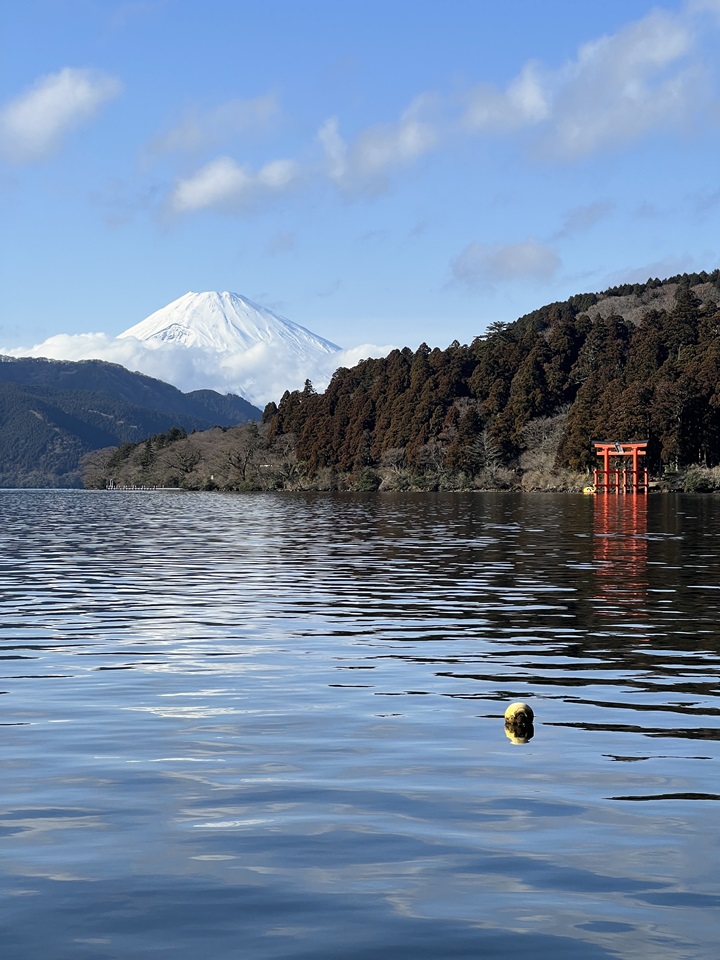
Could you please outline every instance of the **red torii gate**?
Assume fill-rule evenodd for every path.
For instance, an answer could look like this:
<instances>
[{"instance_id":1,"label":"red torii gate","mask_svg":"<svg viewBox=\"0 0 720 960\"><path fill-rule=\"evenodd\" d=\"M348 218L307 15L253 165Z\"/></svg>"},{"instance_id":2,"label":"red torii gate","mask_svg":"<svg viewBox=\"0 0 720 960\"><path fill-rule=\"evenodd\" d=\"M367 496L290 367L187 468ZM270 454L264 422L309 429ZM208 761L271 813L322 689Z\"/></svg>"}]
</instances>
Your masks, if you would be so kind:
<instances>
[{"instance_id":1,"label":"red torii gate","mask_svg":"<svg viewBox=\"0 0 720 960\"><path fill-rule=\"evenodd\" d=\"M628 494L647 493L649 488L649 478L647 469L639 467L639 459L646 454L647 441L625 442L594 442L597 455L602 459L603 467L594 469L594 485L596 493L624 493ZM618 463L618 458L633 458L631 467L624 459ZM615 465L611 467L611 460Z\"/></svg>"}]
</instances>

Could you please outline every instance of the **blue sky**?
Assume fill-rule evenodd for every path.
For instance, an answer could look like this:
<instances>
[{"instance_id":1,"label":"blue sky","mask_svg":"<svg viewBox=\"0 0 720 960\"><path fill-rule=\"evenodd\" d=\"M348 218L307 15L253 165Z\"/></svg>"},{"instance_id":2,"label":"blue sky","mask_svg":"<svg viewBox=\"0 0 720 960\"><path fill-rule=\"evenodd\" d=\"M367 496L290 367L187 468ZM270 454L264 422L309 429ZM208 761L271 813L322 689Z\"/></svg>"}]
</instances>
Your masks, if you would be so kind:
<instances>
[{"instance_id":1,"label":"blue sky","mask_svg":"<svg viewBox=\"0 0 720 960\"><path fill-rule=\"evenodd\" d=\"M36 345L55 335L100 332L113 336L190 290L236 291L342 345L469 342L495 320L509 321L545 303L622 282L716 267L720 264L720 100L719 96L720 0L652 3L635 0L381 0L127 0L28 0L3 4L0 14L0 198L3 238L0 349Z\"/></svg>"}]
</instances>

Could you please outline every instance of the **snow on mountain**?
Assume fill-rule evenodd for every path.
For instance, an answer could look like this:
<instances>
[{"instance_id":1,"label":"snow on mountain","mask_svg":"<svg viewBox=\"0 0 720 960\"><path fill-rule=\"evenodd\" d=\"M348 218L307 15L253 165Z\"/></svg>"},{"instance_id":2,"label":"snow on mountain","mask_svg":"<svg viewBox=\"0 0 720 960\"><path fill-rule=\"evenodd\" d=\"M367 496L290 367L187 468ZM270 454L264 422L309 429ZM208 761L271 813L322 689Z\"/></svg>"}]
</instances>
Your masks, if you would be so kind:
<instances>
[{"instance_id":1,"label":"snow on mountain","mask_svg":"<svg viewBox=\"0 0 720 960\"><path fill-rule=\"evenodd\" d=\"M189 292L123 332L117 338L117 343L136 344L139 368L146 372L149 364L166 372L163 378L185 390L204 388L236 393L261 407L271 399L278 400L286 389L298 389L308 378L323 389L344 355L340 347L305 328L236 293L212 292Z\"/></svg>"},{"instance_id":2,"label":"snow on mountain","mask_svg":"<svg viewBox=\"0 0 720 960\"><path fill-rule=\"evenodd\" d=\"M58 334L30 348L13 348L0 351L12 356L30 356L69 360L102 359L165 381L185 392L201 389L237 394L261 408L270 401L278 402L286 390L301 389L308 378L318 390L324 390L338 366L352 367L364 358L385 356L393 347L366 344L345 350L299 325L239 295L227 292L190 292L115 337L102 333L70 335Z\"/></svg>"},{"instance_id":3,"label":"snow on mountain","mask_svg":"<svg viewBox=\"0 0 720 960\"><path fill-rule=\"evenodd\" d=\"M247 351L258 344L279 345L300 357L310 359L319 354L325 356L341 351L340 347L301 326L238 294L227 292L188 293L152 314L144 320L120 334L119 338L133 337L143 341L154 340L191 348L201 348L223 354Z\"/></svg>"}]
</instances>

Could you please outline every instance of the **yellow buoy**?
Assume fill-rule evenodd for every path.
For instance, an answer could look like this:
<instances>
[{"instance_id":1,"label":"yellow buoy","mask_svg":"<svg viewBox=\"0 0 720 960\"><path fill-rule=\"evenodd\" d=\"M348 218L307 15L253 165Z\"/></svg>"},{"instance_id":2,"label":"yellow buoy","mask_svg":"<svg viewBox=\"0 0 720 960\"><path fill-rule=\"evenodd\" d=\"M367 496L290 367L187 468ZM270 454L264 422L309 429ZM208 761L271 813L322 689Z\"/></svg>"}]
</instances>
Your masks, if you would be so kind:
<instances>
[{"instance_id":1,"label":"yellow buoy","mask_svg":"<svg viewBox=\"0 0 720 960\"><path fill-rule=\"evenodd\" d=\"M525 702L517 701L508 706L504 715L506 736L514 743L519 744L528 742L534 736L534 713L531 707Z\"/></svg>"},{"instance_id":2,"label":"yellow buoy","mask_svg":"<svg viewBox=\"0 0 720 960\"><path fill-rule=\"evenodd\" d=\"M534 713L531 707L527 703L518 701L509 705L504 714L505 721L512 724L521 725L531 724L534 719Z\"/></svg>"}]
</instances>

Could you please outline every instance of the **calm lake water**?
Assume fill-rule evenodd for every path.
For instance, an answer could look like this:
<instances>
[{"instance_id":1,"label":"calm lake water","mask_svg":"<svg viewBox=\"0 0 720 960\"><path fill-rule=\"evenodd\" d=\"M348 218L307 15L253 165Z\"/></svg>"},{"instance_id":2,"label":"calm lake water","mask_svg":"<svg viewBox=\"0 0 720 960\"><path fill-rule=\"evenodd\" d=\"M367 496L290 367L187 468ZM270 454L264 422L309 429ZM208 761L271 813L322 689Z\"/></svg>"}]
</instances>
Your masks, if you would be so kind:
<instances>
[{"instance_id":1,"label":"calm lake water","mask_svg":"<svg viewBox=\"0 0 720 960\"><path fill-rule=\"evenodd\" d=\"M531 958L535 960L707 960L717 955L720 932L719 809L720 781L720 496L595 497L564 495L454 495L211 494L4 490L0 495L0 950L3 960L198 960L350 960ZM532 740L515 744L506 734L502 713L515 698L529 701L537 714Z\"/></svg>"}]
</instances>

